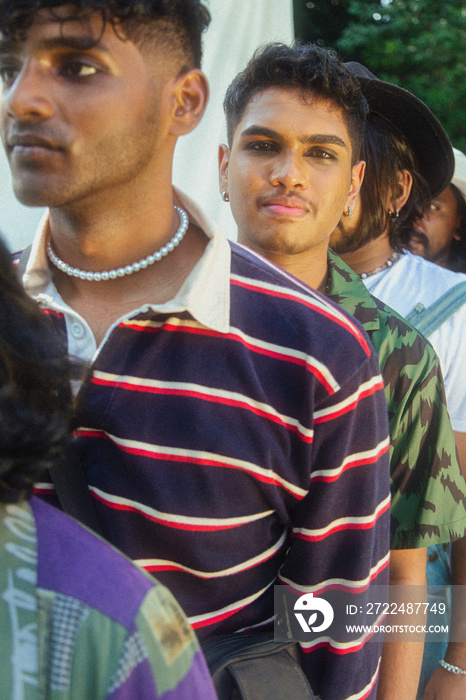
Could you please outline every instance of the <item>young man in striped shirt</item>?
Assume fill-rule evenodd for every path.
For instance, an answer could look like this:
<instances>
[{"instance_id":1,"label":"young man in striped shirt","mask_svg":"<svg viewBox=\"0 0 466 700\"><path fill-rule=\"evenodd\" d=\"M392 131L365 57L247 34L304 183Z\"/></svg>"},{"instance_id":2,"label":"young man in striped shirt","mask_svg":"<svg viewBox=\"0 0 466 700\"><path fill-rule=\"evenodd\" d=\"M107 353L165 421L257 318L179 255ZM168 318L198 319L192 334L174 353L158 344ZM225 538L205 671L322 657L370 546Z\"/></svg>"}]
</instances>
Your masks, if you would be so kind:
<instances>
[{"instance_id":1,"label":"young man in striped shirt","mask_svg":"<svg viewBox=\"0 0 466 700\"><path fill-rule=\"evenodd\" d=\"M377 360L362 327L329 301L295 281L253 253L229 242L189 199L171 187L171 165L177 137L196 127L207 98L206 80L198 68L203 11L195 0L172 3L104 3L108 11L81 12L81 3L37 3L37 13L16 11L10 3L0 1L0 17L3 90L3 133L17 196L26 204L49 206L49 212L34 240L23 281L67 341L68 352L88 362L91 370L76 395L76 447L108 539L168 586L179 601L200 638L269 626L274 616L274 584L283 583L307 594L338 587L355 591L362 606L373 586L387 582L389 514L388 437L386 408ZM322 698L373 697L378 675L381 643L356 635L343 648L327 637L306 647L302 662L314 692ZM356 116L362 127L365 105L359 101ZM38 492L52 492L51 484L41 484Z\"/></svg>"},{"instance_id":2,"label":"young man in striped shirt","mask_svg":"<svg viewBox=\"0 0 466 700\"><path fill-rule=\"evenodd\" d=\"M356 317L365 327L379 355L389 411L391 447L391 546L390 583L424 585L426 578L426 548L429 544L448 542L463 535L466 527L465 484L456 458L454 437L447 411L438 358L423 337L391 309L371 296L361 280L327 247L335 220L349 218L358 189L353 189L356 177L360 181L359 143L355 143L348 96L361 91L356 78L329 52L316 46L289 47L275 43L258 52L231 84L225 98L229 145L220 147L220 190L229 201L238 226L239 241L265 256L313 288L319 289ZM395 644L391 640L384 647L379 698L415 699L423 647L411 641Z\"/></svg>"}]
</instances>

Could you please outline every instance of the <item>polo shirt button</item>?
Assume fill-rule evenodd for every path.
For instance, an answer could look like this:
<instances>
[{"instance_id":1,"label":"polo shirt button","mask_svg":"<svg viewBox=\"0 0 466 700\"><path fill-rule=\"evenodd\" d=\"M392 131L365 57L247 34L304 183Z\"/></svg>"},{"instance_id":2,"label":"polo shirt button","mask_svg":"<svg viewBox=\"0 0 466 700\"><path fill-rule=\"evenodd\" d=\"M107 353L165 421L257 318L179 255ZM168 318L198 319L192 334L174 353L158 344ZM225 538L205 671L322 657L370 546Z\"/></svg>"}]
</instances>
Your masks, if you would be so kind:
<instances>
[{"instance_id":1,"label":"polo shirt button","mask_svg":"<svg viewBox=\"0 0 466 700\"><path fill-rule=\"evenodd\" d=\"M75 322L73 322L71 326L71 332L74 338L79 339L83 338L85 333L85 330L81 323Z\"/></svg>"},{"instance_id":2,"label":"polo shirt button","mask_svg":"<svg viewBox=\"0 0 466 700\"><path fill-rule=\"evenodd\" d=\"M432 552L432 553L428 555L428 560L431 562L435 562L438 558L438 553L436 552Z\"/></svg>"}]
</instances>

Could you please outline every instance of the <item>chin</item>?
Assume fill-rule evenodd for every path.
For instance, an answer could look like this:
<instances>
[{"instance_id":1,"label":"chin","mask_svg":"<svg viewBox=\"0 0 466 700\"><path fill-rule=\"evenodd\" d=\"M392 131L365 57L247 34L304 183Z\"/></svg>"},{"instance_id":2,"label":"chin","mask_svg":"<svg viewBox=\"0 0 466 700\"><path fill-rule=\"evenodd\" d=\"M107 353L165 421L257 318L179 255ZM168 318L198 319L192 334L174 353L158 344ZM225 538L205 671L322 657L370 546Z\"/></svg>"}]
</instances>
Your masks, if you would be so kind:
<instances>
[{"instance_id":1,"label":"chin","mask_svg":"<svg viewBox=\"0 0 466 700\"><path fill-rule=\"evenodd\" d=\"M45 189L36 187L28 187L21 184L13 187L14 193L19 202L24 205L30 207L47 207L60 206L63 202L63 196Z\"/></svg>"},{"instance_id":2,"label":"chin","mask_svg":"<svg viewBox=\"0 0 466 700\"><path fill-rule=\"evenodd\" d=\"M22 205L33 207L48 206L49 198L43 187L37 186L38 182L32 183L22 180L13 180L13 189L15 196Z\"/></svg>"},{"instance_id":3,"label":"chin","mask_svg":"<svg viewBox=\"0 0 466 700\"><path fill-rule=\"evenodd\" d=\"M49 207L49 200L40 195L36 193L24 192L17 192L15 189L15 195L18 201L22 204L29 207Z\"/></svg>"},{"instance_id":4,"label":"chin","mask_svg":"<svg viewBox=\"0 0 466 700\"><path fill-rule=\"evenodd\" d=\"M412 254L428 259L426 252L422 247L413 246L409 246L408 249Z\"/></svg>"},{"instance_id":5,"label":"chin","mask_svg":"<svg viewBox=\"0 0 466 700\"><path fill-rule=\"evenodd\" d=\"M408 250L413 254L421 256L426 258L426 246L422 242L417 239L411 239L408 244Z\"/></svg>"},{"instance_id":6,"label":"chin","mask_svg":"<svg viewBox=\"0 0 466 700\"><path fill-rule=\"evenodd\" d=\"M13 173L13 177L12 181L14 194L21 204L31 207L45 207L60 206L67 201L68 190L65 186L67 182L65 178L56 173L51 173L44 170L40 171L28 171L24 169L19 173Z\"/></svg>"}]
</instances>

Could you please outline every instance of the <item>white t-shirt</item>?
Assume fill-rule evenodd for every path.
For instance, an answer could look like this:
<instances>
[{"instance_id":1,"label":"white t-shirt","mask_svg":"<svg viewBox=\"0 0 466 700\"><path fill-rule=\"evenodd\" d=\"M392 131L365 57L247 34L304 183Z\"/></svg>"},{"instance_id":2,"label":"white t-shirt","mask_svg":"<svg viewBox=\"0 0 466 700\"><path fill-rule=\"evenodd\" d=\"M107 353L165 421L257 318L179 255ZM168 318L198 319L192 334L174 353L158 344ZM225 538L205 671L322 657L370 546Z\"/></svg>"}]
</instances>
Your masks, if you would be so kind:
<instances>
[{"instance_id":1,"label":"white t-shirt","mask_svg":"<svg viewBox=\"0 0 466 700\"><path fill-rule=\"evenodd\" d=\"M372 294L390 306L401 315L406 317L420 301L426 309L452 287L466 279L466 274L456 273L434 264L410 253L401 255L393 266L365 279L365 284ZM444 378L448 408L453 428L456 432L466 432L466 338L462 336L466 328L466 304L463 305L428 337L439 357Z\"/></svg>"}]
</instances>

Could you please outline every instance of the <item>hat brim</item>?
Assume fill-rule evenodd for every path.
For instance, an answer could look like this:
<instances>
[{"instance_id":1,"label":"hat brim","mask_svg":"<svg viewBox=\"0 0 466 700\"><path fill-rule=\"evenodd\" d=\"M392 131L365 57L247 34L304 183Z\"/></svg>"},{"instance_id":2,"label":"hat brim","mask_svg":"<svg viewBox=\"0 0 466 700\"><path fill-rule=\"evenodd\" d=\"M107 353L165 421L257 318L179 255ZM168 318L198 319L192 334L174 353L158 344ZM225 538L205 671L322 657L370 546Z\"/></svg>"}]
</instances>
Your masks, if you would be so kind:
<instances>
[{"instance_id":1,"label":"hat brim","mask_svg":"<svg viewBox=\"0 0 466 700\"><path fill-rule=\"evenodd\" d=\"M436 196L450 185L454 170L454 155L449 138L439 121L432 112L424 103L411 93L400 87L380 80L356 76L368 103L370 111L378 114L387 120L401 131L405 136L414 152L419 171L426 181L432 197Z\"/></svg>"}]
</instances>

